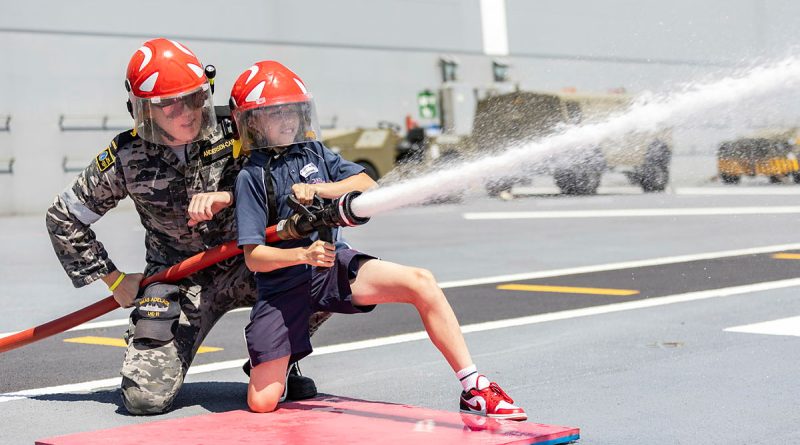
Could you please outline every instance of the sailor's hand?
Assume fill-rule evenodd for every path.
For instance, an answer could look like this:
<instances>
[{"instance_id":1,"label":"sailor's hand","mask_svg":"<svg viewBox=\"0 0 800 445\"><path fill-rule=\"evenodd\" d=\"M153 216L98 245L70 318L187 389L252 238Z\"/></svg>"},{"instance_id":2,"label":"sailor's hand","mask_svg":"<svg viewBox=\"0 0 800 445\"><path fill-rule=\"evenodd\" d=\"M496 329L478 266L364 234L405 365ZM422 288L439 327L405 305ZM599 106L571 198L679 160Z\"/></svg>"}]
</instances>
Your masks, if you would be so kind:
<instances>
[{"instance_id":1,"label":"sailor's hand","mask_svg":"<svg viewBox=\"0 0 800 445\"><path fill-rule=\"evenodd\" d=\"M216 213L230 206L233 202L233 196L231 192L224 191L222 192L216 192L200 193L193 196L189 204L188 211L189 220L188 224L191 228L201 222L211 220Z\"/></svg>"},{"instance_id":2,"label":"sailor's hand","mask_svg":"<svg viewBox=\"0 0 800 445\"><path fill-rule=\"evenodd\" d=\"M113 297L121 307L126 308L133 306L133 303L139 291L140 284L144 277L144 275L140 273L135 273L131 274L126 274L121 281L113 291Z\"/></svg>"},{"instance_id":3,"label":"sailor's hand","mask_svg":"<svg viewBox=\"0 0 800 445\"><path fill-rule=\"evenodd\" d=\"M301 183L297 183L292 185L292 191L294 195L300 203L304 205L308 205L313 203L314 196L317 192L314 184Z\"/></svg>"},{"instance_id":4,"label":"sailor's hand","mask_svg":"<svg viewBox=\"0 0 800 445\"><path fill-rule=\"evenodd\" d=\"M335 259L335 247L333 244L318 240L303 250L304 259L304 263L307 264L318 267L332 267Z\"/></svg>"}]
</instances>

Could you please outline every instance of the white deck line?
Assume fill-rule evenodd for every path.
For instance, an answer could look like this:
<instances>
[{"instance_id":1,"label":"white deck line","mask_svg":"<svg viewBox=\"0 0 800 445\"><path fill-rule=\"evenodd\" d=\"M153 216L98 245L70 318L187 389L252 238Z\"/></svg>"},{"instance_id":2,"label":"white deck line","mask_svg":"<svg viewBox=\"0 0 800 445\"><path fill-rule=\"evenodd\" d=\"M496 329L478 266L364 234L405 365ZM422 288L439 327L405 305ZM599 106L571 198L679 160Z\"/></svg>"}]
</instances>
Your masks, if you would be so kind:
<instances>
[{"instance_id":1,"label":"white deck line","mask_svg":"<svg viewBox=\"0 0 800 445\"><path fill-rule=\"evenodd\" d=\"M540 323L646 308L713 298L719 298L756 292L800 286L800 278L790 279L679 294L641 300L550 313L474 324L462 326L462 330L465 334ZM0 394L0 403L29 398L43 395L73 392L87 392L120 385L120 377L80 383L33 389ZM317 356L365 349L428 339L425 331L416 332L327 346L316 348L313 354ZM246 358L195 366L189 369L189 374L198 374L241 367Z\"/></svg>"}]
</instances>

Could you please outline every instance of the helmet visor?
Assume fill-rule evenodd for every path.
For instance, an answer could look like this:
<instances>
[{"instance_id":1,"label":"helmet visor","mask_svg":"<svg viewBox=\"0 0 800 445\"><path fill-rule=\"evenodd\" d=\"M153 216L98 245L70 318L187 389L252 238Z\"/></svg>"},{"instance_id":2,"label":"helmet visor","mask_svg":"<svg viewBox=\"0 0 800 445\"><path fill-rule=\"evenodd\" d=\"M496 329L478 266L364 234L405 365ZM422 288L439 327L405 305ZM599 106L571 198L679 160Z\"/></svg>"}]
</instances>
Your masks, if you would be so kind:
<instances>
[{"instance_id":1,"label":"helmet visor","mask_svg":"<svg viewBox=\"0 0 800 445\"><path fill-rule=\"evenodd\" d=\"M158 144L167 145L180 145L210 138L216 127L216 119L211 92L207 82L192 91L168 97L141 98L131 95L130 99L132 104L136 130L142 139Z\"/></svg>"},{"instance_id":2,"label":"helmet visor","mask_svg":"<svg viewBox=\"0 0 800 445\"><path fill-rule=\"evenodd\" d=\"M276 147L282 147L307 141L318 140L320 133L313 100L309 101L267 106L240 111L234 113L243 149L247 150L266 149Z\"/></svg>"}]
</instances>

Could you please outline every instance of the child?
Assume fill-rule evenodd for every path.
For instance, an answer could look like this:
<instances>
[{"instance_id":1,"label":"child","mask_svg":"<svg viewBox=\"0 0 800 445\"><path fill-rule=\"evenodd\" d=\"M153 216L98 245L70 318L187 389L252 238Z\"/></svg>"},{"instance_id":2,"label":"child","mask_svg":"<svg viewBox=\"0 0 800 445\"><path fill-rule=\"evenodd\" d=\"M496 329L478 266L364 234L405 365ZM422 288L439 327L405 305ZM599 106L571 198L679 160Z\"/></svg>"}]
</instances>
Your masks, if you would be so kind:
<instances>
[{"instance_id":1,"label":"child","mask_svg":"<svg viewBox=\"0 0 800 445\"><path fill-rule=\"evenodd\" d=\"M408 303L415 306L432 341L456 373L463 387L460 403L461 411L498 418L524 420L528 417L499 386L477 373L452 309L430 271L387 262L355 250L340 241L335 245L315 239L284 241L272 246L265 245L265 228L292 214L286 199L292 194L303 204L311 203L315 195L330 200L353 190L364 191L376 185L361 167L334 154L320 143L313 99L301 79L286 67L274 61L263 61L255 64L239 76L232 89L231 106L244 149L251 151L250 159L237 178L235 197L239 245L243 248L247 266L256 273L259 297L245 332L252 367L248 392L248 406L255 412L272 412L281 398L288 363L310 354L312 350L308 333L308 314L317 310L348 314L369 312L379 303Z\"/></svg>"}]
</instances>

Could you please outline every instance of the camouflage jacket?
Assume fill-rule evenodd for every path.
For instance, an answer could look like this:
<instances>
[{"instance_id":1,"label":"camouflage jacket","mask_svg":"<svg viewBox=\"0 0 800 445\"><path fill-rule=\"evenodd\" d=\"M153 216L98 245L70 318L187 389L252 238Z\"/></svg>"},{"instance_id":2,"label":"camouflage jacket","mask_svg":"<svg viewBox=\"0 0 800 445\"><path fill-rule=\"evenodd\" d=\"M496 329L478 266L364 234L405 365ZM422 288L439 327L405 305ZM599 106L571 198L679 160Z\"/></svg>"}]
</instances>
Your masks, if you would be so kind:
<instances>
[{"instance_id":1,"label":"camouflage jacket","mask_svg":"<svg viewBox=\"0 0 800 445\"><path fill-rule=\"evenodd\" d=\"M56 197L46 216L47 227L56 253L66 272L76 287L84 286L116 269L102 244L96 237L90 226L127 196L132 199L145 229L146 263L145 275L152 275L190 256L222 243L236 238L233 206L218 213L211 221L189 228L187 210L192 197L198 193L218 191L232 191L243 160L232 157L232 140L217 138L211 144L207 141L186 145L187 163L182 163L173 148L151 144L128 131L119 134L63 192Z\"/></svg>"}]
</instances>

